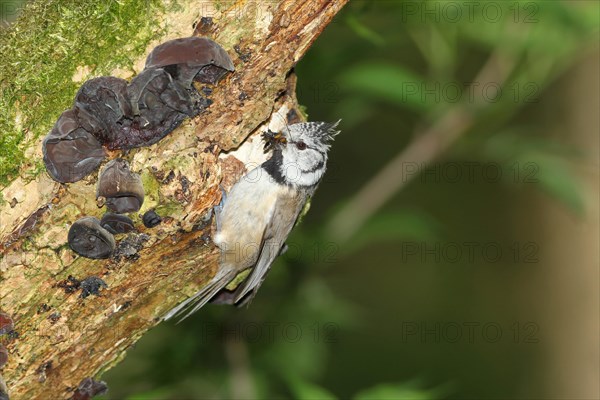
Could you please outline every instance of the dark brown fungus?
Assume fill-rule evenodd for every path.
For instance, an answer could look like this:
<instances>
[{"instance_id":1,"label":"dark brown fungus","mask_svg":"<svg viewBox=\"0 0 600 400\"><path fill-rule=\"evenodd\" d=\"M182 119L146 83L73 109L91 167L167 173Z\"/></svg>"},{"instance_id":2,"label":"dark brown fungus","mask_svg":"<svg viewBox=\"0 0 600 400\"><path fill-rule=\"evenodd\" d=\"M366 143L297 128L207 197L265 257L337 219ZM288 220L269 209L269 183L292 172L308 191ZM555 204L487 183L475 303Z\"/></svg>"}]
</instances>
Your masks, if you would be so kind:
<instances>
[{"instance_id":1,"label":"dark brown fungus","mask_svg":"<svg viewBox=\"0 0 600 400\"><path fill-rule=\"evenodd\" d=\"M119 78L108 76L91 79L85 82L80 88L75 96L74 107L77 111L79 123L84 129L91 133L97 138L99 142L111 149L117 149L112 144L120 137L120 125L132 116L131 104L127 96L127 81Z\"/></svg>"},{"instance_id":2,"label":"dark brown fungus","mask_svg":"<svg viewBox=\"0 0 600 400\"><path fill-rule=\"evenodd\" d=\"M130 234L118 243L117 248L114 253L113 257L118 260L122 258L130 259L134 260L139 258L138 252L143 249L144 245L150 238L150 236L146 234Z\"/></svg>"},{"instance_id":3,"label":"dark brown fungus","mask_svg":"<svg viewBox=\"0 0 600 400\"><path fill-rule=\"evenodd\" d=\"M101 226L111 233L114 234L118 234L130 232L134 230L134 223L128 216L112 213L105 213L100 222Z\"/></svg>"},{"instance_id":4,"label":"dark brown fungus","mask_svg":"<svg viewBox=\"0 0 600 400\"><path fill-rule=\"evenodd\" d=\"M93 136L91 132L81 127L77 110L71 109L62 113L52 130L44 139L42 145L44 162L49 175L56 181L63 183L79 181L98 168L106 156L99 141Z\"/></svg>"},{"instance_id":5,"label":"dark brown fungus","mask_svg":"<svg viewBox=\"0 0 600 400\"><path fill-rule=\"evenodd\" d=\"M116 129L120 132L107 146L111 148L126 149L152 145L163 138L178 126L188 117L196 116L211 103L192 88L186 89L174 80L164 69L158 68L156 69L146 69L132 80L127 90L132 106L133 117L122 121Z\"/></svg>"},{"instance_id":6,"label":"dark brown fungus","mask_svg":"<svg viewBox=\"0 0 600 400\"><path fill-rule=\"evenodd\" d=\"M81 256L93 259L100 259L109 258L115 249L116 245L113 235L102 227L97 219L92 217L85 217L76 221L71 227L68 234L68 242L71 249Z\"/></svg>"},{"instance_id":7,"label":"dark brown fungus","mask_svg":"<svg viewBox=\"0 0 600 400\"><path fill-rule=\"evenodd\" d=\"M110 76L106 76L87 80L80 88L75 97L74 108L79 109L79 115L80 125L85 129L91 132L104 144L110 144L118 135L118 126L123 120L132 116L131 104L127 96L127 81L123 79Z\"/></svg>"},{"instance_id":8,"label":"dark brown fungus","mask_svg":"<svg viewBox=\"0 0 600 400\"><path fill-rule=\"evenodd\" d=\"M116 159L109 162L100 173L97 191L97 197L103 197L106 199L105 204L111 211L118 213L125 213L138 211L142 206L144 199L144 190L140 176L130 171L127 161L120 159Z\"/></svg>"},{"instance_id":9,"label":"dark brown fungus","mask_svg":"<svg viewBox=\"0 0 600 400\"><path fill-rule=\"evenodd\" d=\"M172 76L186 87L190 87L194 80L199 82L215 84L227 73L234 70L233 62L227 53L219 44L205 37L188 37L171 40L161 44L152 50L146 61L146 68L157 68L164 67L175 76Z\"/></svg>"},{"instance_id":10,"label":"dark brown fungus","mask_svg":"<svg viewBox=\"0 0 600 400\"><path fill-rule=\"evenodd\" d=\"M165 105L169 108L193 116L198 113L193 107L193 103L189 92L172 78L163 68L155 68L153 69L146 69L132 80L128 88L128 94L131 100L133 109L135 115L140 115L140 109L150 109Z\"/></svg>"},{"instance_id":11,"label":"dark brown fungus","mask_svg":"<svg viewBox=\"0 0 600 400\"><path fill-rule=\"evenodd\" d=\"M118 114L123 116L118 120L116 120L117 113L111 118L106 119L107 123L98 130L101 142L111 149L128 149L151 145L162 139L178 126L185 118L197 115L209 105L210 101L205 98L193 88L186 89L180 84L174 81L170 74L160 68L145 70L133 79L126 89L126 94L122 96L130 102L130 108L126 111Z\"/></svg>"},{"instance_id":12,"label":"dark brown fungus","mask_svg":"<svg viewBox=\"0 0 600 400\"><path fill-rule=\"evenodd\" d=\"M91 276L84 279L80 282L80 287L82 291L80 295L81 298L86 298L92 294L98 296L101 288L108 288L108 285L100 278L93 276Z\"/></svg>"},{"instance_id":13,"label":"dark brown fungus","mask_svg":"<svg viewBox=\"0 0 600 400\"><path fill-rule=\"evenodd\" d=\"M89 377L82 380L70 400L91 400L95 396L106 394L108 391L108 387L106 383L102 381L96 381L92 378Z\"/></svg>"},{"instance_id":14,"label":"dark brown fungus","mask_svg":"<svg viewBox=\"0 0 600 400\"><path fill-rule=\"evenodd\" d=\"M12 318L7 314L3 312L0 312L0 335L3 335L8 333L14 330L14 327Z\"/></svg>"},{"instance_id":15,"label":"dark brown fungus","mask_svg":"<svg viewBox=\"0 0 600 400\"><path fill-rule=\"evenodd\" d=\"M148 228L152 228L156 226L162 222L162 218L153 210L150 210L145 213L142 218L144 225Z\"/></svg>"}]
</instances>

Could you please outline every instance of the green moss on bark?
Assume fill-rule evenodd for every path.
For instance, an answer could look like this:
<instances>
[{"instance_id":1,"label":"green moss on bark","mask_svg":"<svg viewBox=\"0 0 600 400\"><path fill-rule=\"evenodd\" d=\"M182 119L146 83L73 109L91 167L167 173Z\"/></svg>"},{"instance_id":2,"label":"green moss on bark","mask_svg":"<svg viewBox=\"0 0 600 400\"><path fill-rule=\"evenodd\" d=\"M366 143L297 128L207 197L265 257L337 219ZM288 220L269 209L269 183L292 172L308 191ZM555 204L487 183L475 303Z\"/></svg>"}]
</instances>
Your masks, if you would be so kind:
<instances>
[{"instance_id":1,"label":"green moss on bark","mask_svg":"<svg viewBox=\"0 0 600 400\"><path fill-rule=\"evenodd\" d=\"M2 57L0 65L0 188L12 180L24 163L29 162L23 152L26 142L37 139L51 128L60 113L71 106L73 97L81 84L72 80L77 71L84 67L94 76L106 75L116 68L131 69L133 62L145 52L149 42L160 35L163 28L159 20L165 5L159 0L138 1L134 0L106 1L72 0L38 0L27 4L16 21L8 28L0 32L0 46ZM136 37L132 41L132 31Z\"/></svg>"}]
</instances>

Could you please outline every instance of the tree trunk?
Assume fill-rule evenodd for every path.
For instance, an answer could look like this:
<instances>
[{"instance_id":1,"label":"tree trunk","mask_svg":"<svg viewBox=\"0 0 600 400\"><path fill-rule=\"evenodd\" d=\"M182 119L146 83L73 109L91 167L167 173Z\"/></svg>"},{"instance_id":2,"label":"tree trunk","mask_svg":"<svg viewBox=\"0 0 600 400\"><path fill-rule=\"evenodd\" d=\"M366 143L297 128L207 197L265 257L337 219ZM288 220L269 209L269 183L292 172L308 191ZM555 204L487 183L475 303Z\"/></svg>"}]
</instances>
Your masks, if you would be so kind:
<instances>
[{"instance_id":1,"label":"tree trunk","mask_svg":"<svg viewBox=\"0 0 600 400\"><path fill-rule=\"evenodd\" d=\"M153 208L164 218L161 225L149 230L141 224L139 215L134 218L138 230L135 234L116 236L122 247L128 240L130 254L105 260L92 260L76 256L67 245L67 233L71 223L84 216L102 216L103 210L95 203L96 173L74 184L60 184L52 180L44 170L32 175L32 165L40 165L42 133L33 125L23 153L30 158L0 191L0 310L13 318L15 331L2 337L2 343L8 349L9 359L2 371L12 399L48 399L69 398L83 378L99 375L122 359L126 351L171 308L194 293L214 275L218 267L218 251L210 240L212 225L210 210L220 199L220 186L229 187L244 171L244 165L232 157L218 157L223 151L252 146L246 139L263 128L302 119L295 96L294 66L347 0L271 1L266 2L244 1L233 2L180 0L176 6L165 3L160 16L162 35L144 49L145 53L132 62L128 69L140 72L146 54L157 44L173 38L197 35L210 37L222 45L233 59L236 70L214 87L211 105L206 112L181 126L156 145L125 152L111 152L109 158L124 157L142 178L147 196L140 214ZM108 286L97 295L83 296L76 282L90 276L101 277ZM54 1L38 0L28 12L42 12L41 3L57 6ZM30 27L18 20L12 28L26 35ZM37 116L49 126L54 123L58 114ZM133 48L141 38L133 32L126 39ZM46 22L59 26L67 16L58 13L57 19ZM112 76L128 77L127 69L113 70ZM90 75L82 63L83 82Z\"/></svg>"}]
</instances>

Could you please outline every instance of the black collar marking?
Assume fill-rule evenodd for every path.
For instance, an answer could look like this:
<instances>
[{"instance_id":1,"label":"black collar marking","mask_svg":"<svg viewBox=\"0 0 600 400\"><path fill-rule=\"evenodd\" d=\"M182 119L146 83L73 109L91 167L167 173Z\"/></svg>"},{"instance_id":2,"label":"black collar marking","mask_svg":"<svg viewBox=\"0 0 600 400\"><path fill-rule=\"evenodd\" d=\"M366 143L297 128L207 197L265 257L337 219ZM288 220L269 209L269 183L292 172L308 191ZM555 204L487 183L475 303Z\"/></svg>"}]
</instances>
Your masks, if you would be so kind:
<instances>
[{"instance_id":1,"label":"black collar marking","mask_svg":"<svg viewBox=\"0 0 600 400\"><path fill-rule=\"evenodd\" d=\"M283 175L280 168L283 163L283 158L281 149L275 148L271 157L261 165L271 177L278 183L283 184L287 184Z\"/></svg>"}]
</instances>

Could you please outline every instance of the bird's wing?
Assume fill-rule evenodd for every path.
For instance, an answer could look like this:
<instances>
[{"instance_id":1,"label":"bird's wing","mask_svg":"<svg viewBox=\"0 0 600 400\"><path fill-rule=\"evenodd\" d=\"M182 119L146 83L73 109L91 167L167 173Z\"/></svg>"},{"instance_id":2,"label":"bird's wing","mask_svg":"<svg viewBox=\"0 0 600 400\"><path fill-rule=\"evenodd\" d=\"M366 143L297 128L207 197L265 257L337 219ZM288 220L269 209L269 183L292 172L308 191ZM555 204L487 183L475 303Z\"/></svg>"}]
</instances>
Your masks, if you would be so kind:
<instances>
[{"instance_id":1,"label":"bird's wing","mask_svg":"<svg viewBox=\"0 0 600 400\"><path fill-rule=\"evenodd\" d=\"M307 197L307 193L300 193L299 195L293 196L281 196L275 204L271 219L267 225L264 232L261 247L260 254L257 261L250 274L247 278L236 291L235 302L241 301L251 290L255 293L262 283L275 258L278 256L283 245L294 225L306 201Z\"/></svg>"},{"instance_id":2,"label":"bird's wing","mask_svg":"<svg viewBox=\"0 0 600 400\"><path fill-rule=\"evenodd\" d=\"M227 247L222 248L222 258L220 269L210 282L189 298L168 312L162 319L166 320L176 317L182 317L180 321L186 318L201 308L232 281L238 273L258 262L265 240L265 235L274 218L274 214L278 207L276 193L265 197L265 193L271 193L267 190L249 190L243 186L258 184L255 181L241 179L232 189L222 207L230 207L227 211L227 220L220 223L225 222L227 230L224 236L228 238L231 254L227 251ZM263 225L265 228L257 232L246 231L240 247L237 247L231 238L233 234L242 235L239 230ZM239 196L248 194L258 196L247 198L244 204L252 205L250 209L246 207L240 207ZM250 216L253 223L250 227L240 223ZM217 208L216 213L224 212L224 208L221 212ZM256 247L256 252L250 251ZM218 232L223 230L218 228Z\"/></svg>"}]
</instances>

